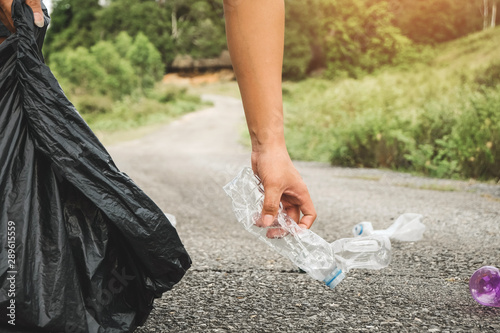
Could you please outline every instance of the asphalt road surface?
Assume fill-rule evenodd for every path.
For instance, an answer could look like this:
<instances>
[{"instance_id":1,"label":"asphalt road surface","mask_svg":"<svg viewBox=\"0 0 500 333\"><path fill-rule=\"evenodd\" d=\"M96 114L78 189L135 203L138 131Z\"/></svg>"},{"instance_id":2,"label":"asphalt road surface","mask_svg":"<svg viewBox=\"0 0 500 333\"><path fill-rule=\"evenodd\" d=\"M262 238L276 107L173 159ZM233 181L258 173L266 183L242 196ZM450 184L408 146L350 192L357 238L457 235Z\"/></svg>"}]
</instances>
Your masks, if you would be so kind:
<instances>
[{"instance_id":1,"label":"asphalt road surface","mask_svg":"<svg viewBox=\"0 0 500 333\"><path fill-rule=\"evenodd\" d=\"M468 287L469 276L484 264L500 267L500 186L465 182L429 179L389 171L335 168L325 164L295 162L308 186L318 212L318 218L312 229L328 241L351 236L351 226L362 221L371 221L377 229L387 228L400 214L411 212L423 214L427 228L423 240L413 243L393 243L393 261L389 267L380 271L354 270L333 290L301 273L288 261L274 253L240 226L232 214L229 198L225 196L222 186L232 179L242 167L249 165L249 149L240 143L244 122L241 101L229 97L205 96L214 102L214 107L187 115L140 139L108 147L118 166L135 180L157 203L163 210L177 216L179 234L193 260L193 265L185 277L174 289L155 301L155 308L145 325L136 332L447 332L500 332L500 309L481 306L471 298Z\"/></svg>"}]
</instances>

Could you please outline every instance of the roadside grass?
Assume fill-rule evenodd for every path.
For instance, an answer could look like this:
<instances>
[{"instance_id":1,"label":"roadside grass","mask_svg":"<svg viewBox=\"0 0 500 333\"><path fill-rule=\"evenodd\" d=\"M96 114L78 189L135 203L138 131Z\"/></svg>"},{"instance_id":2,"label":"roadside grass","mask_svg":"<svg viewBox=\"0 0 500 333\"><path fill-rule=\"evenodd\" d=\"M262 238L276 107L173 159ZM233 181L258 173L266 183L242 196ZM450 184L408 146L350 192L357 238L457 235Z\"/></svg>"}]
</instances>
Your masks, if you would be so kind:
<instances>
[{"instance_id":1,"label":"roadside grass","mask_svg":"<svg viewBox=\"0 0 500 333\"><path fill-rule=\"evenodd\" d=\"M309 79L299 82L284 82L283 89L285 112L285 130L289 151L293 159L330 162L336 165L354 167L379 167L411 172L442 178L469 179L500 179L500 53L497 46L500 42L500 28L482 32L442 45L435 49L435 59L402 68L390 68L360 79L341 79L334 81L319 79Z\"/></svg>"},{"instance_id":2,"label":"roadside grass","mask_svg":"<svg viewBox=\"0 0 500 333\"><path fill-rule=\"evenodd\" d=\"M202 100L199 96L189 93L186 88L182 88L172 85L166 85L159 83L154 89L142 94L127 96L120 100L114 100L107 96L83 95L69 96L77 109L91 128L105 144L137 138L146 134L182 115L210 105L212 104Z\"/></svg>"},{"instance_id":3,"label":"roadside grass","mask_svg":"<svg viewBox=\"0 0 500 333\"><path fill-rule=\"evenodd\" d=\"M196 95L207 94L212 94L225 96L240 99L241 97L238 86L236 81L219 81L219 82L199 84L200 85L192 85L188 87L188 92Z\"/></svg>"}]
</instances>

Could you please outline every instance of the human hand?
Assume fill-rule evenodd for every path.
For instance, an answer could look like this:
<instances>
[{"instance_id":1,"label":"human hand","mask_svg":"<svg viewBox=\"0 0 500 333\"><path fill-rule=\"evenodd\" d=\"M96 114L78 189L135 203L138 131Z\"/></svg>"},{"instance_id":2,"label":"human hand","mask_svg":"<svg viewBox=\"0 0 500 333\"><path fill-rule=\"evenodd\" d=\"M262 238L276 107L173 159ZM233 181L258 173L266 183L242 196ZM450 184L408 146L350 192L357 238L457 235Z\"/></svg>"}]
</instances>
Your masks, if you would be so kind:
<instances>
[{"instance_id":1,"label":"human hand","mask_svg":"<svg viewBox=\"0 0 500 333\"><path fill-rule=\"evenodd\" d=\"M254 148L252 152L252 168L254 172L261 180L264 187L264 202L261 220L256 221L256 225L260 227L268 227L272 225L278 213L280 202L281 202L286 213L303 228L310 228L317 216L316 212L307 188L305 184L292 162L285 147L283 146L273 146L269 147ZM277 229L269 229L267 233L267 237L272 238L283 236L283 230ZM304 215L300 218L301 213Z\"/></svg>"},{"instance_id":2,"label":"human hand","mask_svg":"<svg viewBox=\"0 0 500 333\"><path fill-rule=\"evenodd\" d=\"M0 20L11 32L15 32L14 24L12 18L12 12L11 12L13 0L0 0ZM30 6L33 11L34 15L34 23L40 28L44 26L44 17L41 6L41 0L25 0L26 4Z\"/></svg>"}]
</instances>

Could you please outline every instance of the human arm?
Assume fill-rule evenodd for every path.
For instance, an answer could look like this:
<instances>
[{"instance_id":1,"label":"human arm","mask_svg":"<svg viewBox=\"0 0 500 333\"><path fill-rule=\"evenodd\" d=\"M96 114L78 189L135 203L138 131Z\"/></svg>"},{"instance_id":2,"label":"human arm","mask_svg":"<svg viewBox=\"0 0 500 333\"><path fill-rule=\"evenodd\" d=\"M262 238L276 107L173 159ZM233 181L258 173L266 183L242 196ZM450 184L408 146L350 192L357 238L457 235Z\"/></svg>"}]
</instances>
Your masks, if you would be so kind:
<instances>
[{"instance_id":1,"label":"human arm","mask_svg":"<svg viewBox=\"0 0 500 333\"><path fill-rule=\"evenodd\" d=\"M284 33L284 0L224 0L224 5L228 45L241 94L252 145L252 153L251 158L252 168L262 181L265 191L264 205L260 225L264 227L271 225L278 212L280 200L290 217L306 228L310 228L316 217L316 212L307 188L291 160L285 145L281 80L283 55Z\"/></svg>"}]
</instances>

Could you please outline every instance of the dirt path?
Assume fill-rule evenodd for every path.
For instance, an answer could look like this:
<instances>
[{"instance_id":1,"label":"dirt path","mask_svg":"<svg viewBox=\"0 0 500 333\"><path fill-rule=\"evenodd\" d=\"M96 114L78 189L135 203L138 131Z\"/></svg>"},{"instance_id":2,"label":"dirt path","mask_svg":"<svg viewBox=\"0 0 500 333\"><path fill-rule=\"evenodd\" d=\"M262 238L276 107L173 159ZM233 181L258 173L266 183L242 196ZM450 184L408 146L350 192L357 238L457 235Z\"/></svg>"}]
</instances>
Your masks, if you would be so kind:
<instances>
[{"instance_id":1,"label":"dirt path","mask_svg":"<svg viewBox=\"0 0 500 333\"><path fill-rule=\"evenodd\" d=\"M440 332L500 330L500 309L481 307L473 301L468 292L468 279L474 270L486 264L500 266L500 186L427 179L386 171L333 168L326 164L297 162L297 166L307 183L319 214L313 230L329 241L350 235L351 227L361 221L370 221L378 228L385 228L403 212L423 213L427 230L422 241L415 243L393 243L393 261L389 268L379 271L354 271L333 291L299 273L290 263L274 254L247 234L235 221L230 210L230 202L221 189L243 166L249 165L249 150L239 142L244 125L241 102L233 98L209 95L215 107L187 115L143 138L108 147L117 165L133 179L166 211L177 216L178 230L193 259L193 267L181 283L155 303L156 307L146 325L140 332L276 332L281 331L298 332L391 331Z\"/></svg>"}]
</instances>

